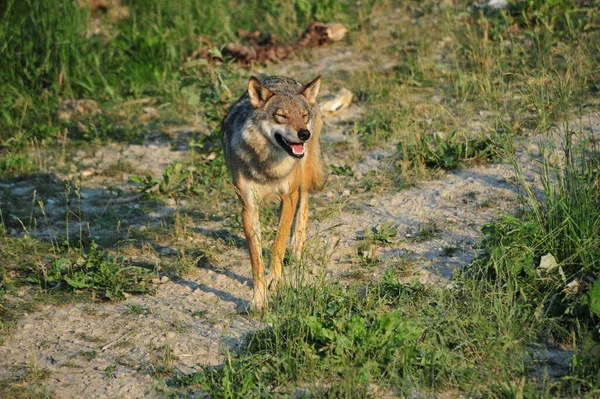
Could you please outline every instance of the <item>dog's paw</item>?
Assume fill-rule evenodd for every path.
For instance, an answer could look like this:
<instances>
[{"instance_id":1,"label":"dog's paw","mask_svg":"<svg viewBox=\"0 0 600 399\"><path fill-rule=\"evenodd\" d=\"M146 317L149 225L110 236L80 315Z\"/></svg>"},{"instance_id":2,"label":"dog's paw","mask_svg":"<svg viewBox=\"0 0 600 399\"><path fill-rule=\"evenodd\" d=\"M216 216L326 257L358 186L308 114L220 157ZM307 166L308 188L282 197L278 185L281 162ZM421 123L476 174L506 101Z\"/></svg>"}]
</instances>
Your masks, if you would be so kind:
<instances>
[{"instance_id":1,"label":"dog's paw","mask_svg":"<svg viewBox=\"0 0 600 399\"><path fill-rule=\"evenodd\" d=\"M277 290L279 286L281 281L281 277L279 276L269 277L268 283L267 286L269 291L273 292Z\"/></svg>"},{"instance_id":2,"label":"dog's paw","mask_svg":"<svg viewBox=\"0 0 600 399\"><path fill-rule=\"evenodd\" d=\"M251 300L249 308L249 311L254 312L262 312L267 306L267 295L265 291L266 290L258 290L254 292L254 295L252 300Z\"/></svg>"}]
</instances>

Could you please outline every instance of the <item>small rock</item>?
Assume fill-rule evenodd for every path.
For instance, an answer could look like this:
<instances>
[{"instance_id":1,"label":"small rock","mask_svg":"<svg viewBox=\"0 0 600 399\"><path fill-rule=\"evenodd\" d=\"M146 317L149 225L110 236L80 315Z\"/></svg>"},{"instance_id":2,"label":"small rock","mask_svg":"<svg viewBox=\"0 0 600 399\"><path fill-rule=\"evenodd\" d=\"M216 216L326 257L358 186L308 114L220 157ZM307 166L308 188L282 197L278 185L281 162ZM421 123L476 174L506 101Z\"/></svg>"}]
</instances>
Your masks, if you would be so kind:
<instances>
[{"instance_id":1,"label":"small rock","mask_svg":"<svg viewBox=\"0 0 600 399\"><path fill-rule=\"evenodd\" d=\"M169 277L167 276L162 276L160 279L160 283L163 284L164 284L170 281Z\"/></svg>"},{"instance_id":2,"label":"small rock","mask_svg":"<svg viewBox=\"0 0 600 399\"><path fill-rule=\"evenodd\" d=\"M153 278L151 281L151 283L157 285L161 284L161 279L157 277L158 278Z\"/></svg>"},{"instance_id":3,"label":"small rock","mask_svg":"<svg viewBox=\"0 0 600 399\"><path fill-rule=\"evenodd\" d=\"M349 197L351 193L350 190L347 189L343 191L341 195L344 197Z\"/></svg>"},{"instance_id":4,"label":"small rock","mask_svg":"<svg viewBox=\"0 0 600 399\"><path fill-rule=\"evenodd\" d=\"M126 370L118 369L120 370L115 370L113 373L113 377L119 379L132 376L133 375L136 373L134 370Z\"/></svg>"},{"instance_id":5,"label":"small rock","mask_svg":"<svg viewBox=\"0 0 600 399\"><path fill-rule=\"evenodd\" d=\"M331 22L326 24L327 30L326 29L326 34L329 39L333 41L338 41L342 40L345 35L348 31L348 30L345 26L340 23Z\"/></svg>"},{"instance_id":6,"label":"small rock","mask_svg":"<svg viewBox=\"0 0 600 399\"><path fill-rule=\"evenodd\" d=\"M343 87L336 95L333 99L327 101L320 106L322 112L325 116L329 116L337 113L347 108L351 104L353 97L353 93Z\"/></svg>"},{"instance_id":7,"label":"small rock","mask_svg":"<svg viewBox=\"0 0 600 399\"><path fill-rule=\"evenodd\" d=\"M140 346L136 345L130 351L131 354L138 355L143 353L143 349Z\"/></svg>"}]
</instances>

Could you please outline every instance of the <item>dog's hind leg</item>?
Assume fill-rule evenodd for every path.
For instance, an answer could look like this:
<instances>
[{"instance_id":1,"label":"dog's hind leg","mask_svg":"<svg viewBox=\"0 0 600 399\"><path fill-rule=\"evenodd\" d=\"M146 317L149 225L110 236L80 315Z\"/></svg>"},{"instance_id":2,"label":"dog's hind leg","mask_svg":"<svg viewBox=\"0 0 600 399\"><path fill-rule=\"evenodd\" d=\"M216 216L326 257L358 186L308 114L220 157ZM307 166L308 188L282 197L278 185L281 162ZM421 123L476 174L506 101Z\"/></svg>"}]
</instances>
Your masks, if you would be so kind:
<instances>
[{"instance_id":1,"label":"dog's hind leg","mask_svg":"<svg viewBox=\"0 0 600 399\"><path fill-rule=\"evenodd\" d=\"M298 191L295 191L281 198L281 209L279 225L274 243L272 249L270 271L270 277L269 288L274 290L282 275L282 265L285 253L287 242L290 235L291 226L298 201Z\"/></svg>"}]
</instances>

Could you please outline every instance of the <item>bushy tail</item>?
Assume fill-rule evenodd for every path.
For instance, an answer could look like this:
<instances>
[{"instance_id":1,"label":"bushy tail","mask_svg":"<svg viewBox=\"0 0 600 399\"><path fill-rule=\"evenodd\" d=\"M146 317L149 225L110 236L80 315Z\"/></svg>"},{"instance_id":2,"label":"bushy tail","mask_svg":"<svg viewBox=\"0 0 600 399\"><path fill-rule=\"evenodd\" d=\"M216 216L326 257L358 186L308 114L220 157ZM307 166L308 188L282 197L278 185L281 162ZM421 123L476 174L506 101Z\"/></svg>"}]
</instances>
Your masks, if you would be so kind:
<instances>
[{"instance_id":1,"label":"bushy tail","mask_svg":"<svg viewBox=\"0 0 600 399\"><path fill-rule=\"evenodd\" d=\"M321 156L318 156L312 168L312 178L308 188L309 192L318 192L322 191L328 179L327 168Z\"/></svg>"}]
</instances>

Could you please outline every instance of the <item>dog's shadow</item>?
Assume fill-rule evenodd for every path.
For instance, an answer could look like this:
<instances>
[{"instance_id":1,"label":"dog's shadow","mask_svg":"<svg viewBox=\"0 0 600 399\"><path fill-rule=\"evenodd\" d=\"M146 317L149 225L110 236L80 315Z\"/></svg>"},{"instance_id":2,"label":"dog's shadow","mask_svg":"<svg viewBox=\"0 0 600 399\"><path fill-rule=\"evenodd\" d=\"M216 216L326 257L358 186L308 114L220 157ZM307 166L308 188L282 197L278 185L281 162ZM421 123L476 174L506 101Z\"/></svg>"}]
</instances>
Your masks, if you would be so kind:
<instances>
[{"instance_id":1,"label":"dog's shadow","mask_svg":"<svg viewBox=\"0 0 600 399\"><path fill-rule=\"evenodd\" d=\"M210 238L222 240L223 242L230 243L236 247L242 249L247 249L246 240L239 235L234 233L227 229L209 229L198 226L194 228L195 232L203 235Z\"/></svg>"},{"instance_id":2,"label":"dog's shadow","mask_svg":"<svg viewBox=\"0 0 600 399\"><path fill-rule=\"evenodd\" d=\"M192 291L199 290L206 293L212 293L221 300L235 304L236 310L241 313L248 313L250 310L250 301L242 299L236 296L231 292L215 288L207 284L188 280L184 278L179 278L174 281L174 283L189 287ZM241 284L252 287L252 279L238 274L227 269L219 267L215 267L207 258L201 257L197 262L197 268L211 271L224 276Z\"/></svg>"}]
</instances>

